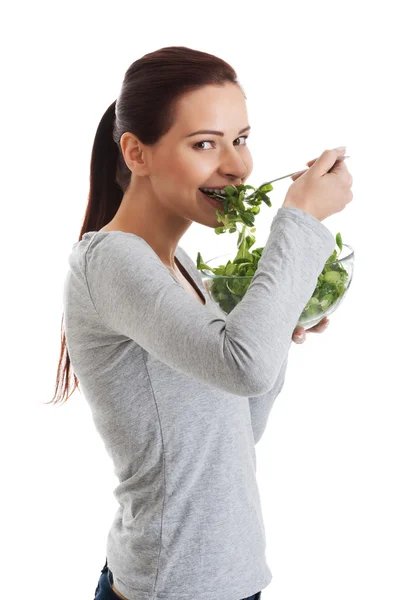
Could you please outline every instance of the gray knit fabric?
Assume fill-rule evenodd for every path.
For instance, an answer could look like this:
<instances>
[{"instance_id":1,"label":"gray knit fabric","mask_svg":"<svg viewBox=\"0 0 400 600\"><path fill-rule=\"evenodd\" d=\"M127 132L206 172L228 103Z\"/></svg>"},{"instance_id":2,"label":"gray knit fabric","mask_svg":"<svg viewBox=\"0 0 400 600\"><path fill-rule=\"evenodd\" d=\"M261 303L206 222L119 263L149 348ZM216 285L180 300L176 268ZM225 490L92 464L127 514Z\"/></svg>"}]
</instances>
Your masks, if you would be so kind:
<instances>
[{"instance_id":1,"label":"gray knit fabric","mask_svg":"<svg viewBox=\"0 0 400 600\"><path fill-rule=\"evenodd\" d=\"M143 238L127 232L88 232L72 248L64 290L64 321L69 355L83 394L90 407L95 426L114 465L114 472L119 482L113 493L119 505L109 531L105 552L117 589L129 600L241 600L259 592L271 582L272 575L266 561L266 542L256 472L255 445L263 434L273 402L283 387L292 334L300 315L315 288L324 264L335 248L335 239L323 223L297 208L279 208L271 224L270 233L253 280L241 302L227 316L209 299L196 265L180 245L174 254L207 300L204 306L182 287Z\"/></svg>"}]
</instances>

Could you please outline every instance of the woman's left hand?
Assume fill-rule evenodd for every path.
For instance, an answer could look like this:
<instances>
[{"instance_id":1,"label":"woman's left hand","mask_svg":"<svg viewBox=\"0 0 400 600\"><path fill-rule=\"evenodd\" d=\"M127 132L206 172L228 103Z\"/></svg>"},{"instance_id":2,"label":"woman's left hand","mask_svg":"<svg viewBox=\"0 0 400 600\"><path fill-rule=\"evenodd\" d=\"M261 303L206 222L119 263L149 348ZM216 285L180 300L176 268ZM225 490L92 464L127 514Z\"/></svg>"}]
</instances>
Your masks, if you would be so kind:
<instances>
[{"instance_id":1,"label":"woman's left hand","mask_svg":"<svg viewBox=\"0 0 400 600\"><path fill-rule=\"evenodd\" d=\"M324 318L316 325L312 327L306 331L303 327L297 325L292 335L292 339L295 343L300 344L304 343L306 339L306 333L321 333L326 330L330 320L326 317L322 317ZM304 334L304 339L297 337L302 334Z\"/></svg>"}]
</instances>

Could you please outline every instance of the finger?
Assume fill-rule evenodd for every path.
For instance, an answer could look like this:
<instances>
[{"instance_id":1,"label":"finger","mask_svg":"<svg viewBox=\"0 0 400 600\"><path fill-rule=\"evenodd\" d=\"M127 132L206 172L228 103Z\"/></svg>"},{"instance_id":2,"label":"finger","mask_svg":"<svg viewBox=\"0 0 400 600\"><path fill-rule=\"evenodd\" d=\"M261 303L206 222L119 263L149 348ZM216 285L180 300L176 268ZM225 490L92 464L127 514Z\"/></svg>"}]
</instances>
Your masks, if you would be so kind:
<instances>
[{"instance_id":1,"label":"finger","mask_svg":"<svg viewBox=\"0 0 400 600\"><path fill-rule=\"evenodd\" d=\"M310 167L318 160L318 156L317 158L311 159L310 161L306 162L306 165ZM344 163L344 160L343 161Z\"/></svg>"},{"instance_id":2,"label":"finger","mask_svg":"<svg viewBox=\"0 0 400 600\"><path fill-rule=\"evenodd\" d=\"M292 179L295 181L305 173L309 170L307 169L306 169L296 173L296 174L292 176ZM308 165L310 167L315 163L318 158L316 158L307 162L306 165Z\"/></svg>"},{"instance_id":3,"label":"finger","mask_svg":"<svg viewBox=\"0 0 400 600\"><path fill-rule=\"evenodd\" d=\"M297 337L298 336L304 333L305 333L305 329L301 325L297 325L293 331L293 333L292 335Z\"/></svg>"},{"instance_id":4,"label":"finger","mask_svg":"<svg viewBox=\"0 0 400 600\"><path fill-rule=\"evenodd\" d=\"M295 181L300 177L306 172L309 170L307 169L300 171L293 175L292 176L293 181Z\"/></svg>"},{"instance_id":5,"label":"finger","mask_svg":"<svg viewBox=\"0 0 400 600\"><path fill-rule=\"evenodd\" d=\"M330 321L327 317L324 317L318 324L307 330L307 332L320 333L324 332L328 326Z\"/></svg>"},{"instance_id":6,"label":"finger","mask_svg":"<svg viewBox=\"0 0 400 600\"><path fill-rule=\"evenodd\" d=\"M306 335L305 331L303 327L296 327L293 332L292 337L292 341L293 341L298 344L303 343L305 340Z\"/></svg>"}]
</instances>

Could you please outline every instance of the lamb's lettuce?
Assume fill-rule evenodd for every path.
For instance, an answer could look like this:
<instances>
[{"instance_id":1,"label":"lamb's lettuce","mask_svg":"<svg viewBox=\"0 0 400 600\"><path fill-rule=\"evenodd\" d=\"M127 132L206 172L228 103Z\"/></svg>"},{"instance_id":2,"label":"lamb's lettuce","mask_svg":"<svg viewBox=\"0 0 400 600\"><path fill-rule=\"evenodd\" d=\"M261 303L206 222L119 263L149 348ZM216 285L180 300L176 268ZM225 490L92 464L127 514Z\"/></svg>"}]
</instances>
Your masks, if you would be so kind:
<instances>
[{"instance_id":1,"label":"lamb's lettuce","mask_svg":"<svg viewBox=\"0 0 400 600\"><path fill-rule=\"evenodd\" d=\"M223 213L218 208L216 212L219 222L224 224L220 227L215 228L215 233L219 235L226 232L233 233L237 231L237 223L242 223L243 227L239 232L237 244L238 250L237 254L233 261L229 260L227 264L212 268L204 262L199 251L197 255L197 269L203 271L209 271L217 277L212 282L209 292L213 298L220 306L224 312L228 313L240 302L247 290L255 273L264 248L260 247L250 250L255 243L254 215L259 213L261 201L271 207L271 202L266 192L271 191L274 187L268 182L257 189L249 185L230 186L224 187ZM342 241L341 234L337 233L336 242L339 252L335 249L326 262L323 270L319 276L317 284L312 296L305 307L299 319L300 324L323 315L345 292L348 279L348 273L338 260L342 249ZM255 190L250 196L246 197L247 189ZM244 202L248 203L249 207L245 206ZM250 232L246 233L250 225Z\"/></svg>"}]
</instances>

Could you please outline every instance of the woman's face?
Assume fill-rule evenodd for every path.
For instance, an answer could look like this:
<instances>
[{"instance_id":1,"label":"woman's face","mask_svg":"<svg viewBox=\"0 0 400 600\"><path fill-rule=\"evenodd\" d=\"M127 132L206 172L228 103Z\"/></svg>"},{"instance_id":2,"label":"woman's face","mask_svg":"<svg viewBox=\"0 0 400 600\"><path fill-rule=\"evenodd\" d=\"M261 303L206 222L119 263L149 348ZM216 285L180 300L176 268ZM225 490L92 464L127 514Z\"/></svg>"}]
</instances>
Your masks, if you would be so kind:
<instances>
[{"instance_id":1,"label":"woman's face","mask_svg":"<svg viewBox=\"0 0 400 600\"><path fill-rule=\"evenodd\" d=\"M148 177L154 202L175 220L181 218L187 221L194 221L212 227L220 225L216 216L216 208L207 201L199 190L200 187L220 187L243 184L252 172L253 163L246 139L250 132L245 96L236 84L228 83L222 86L210 85L184 95L178 102L175 123L165 136L154 146L142 146L149 173ZM195 133L199 130L211 130L222 133Z\"/></svg>"}]
</instances>

